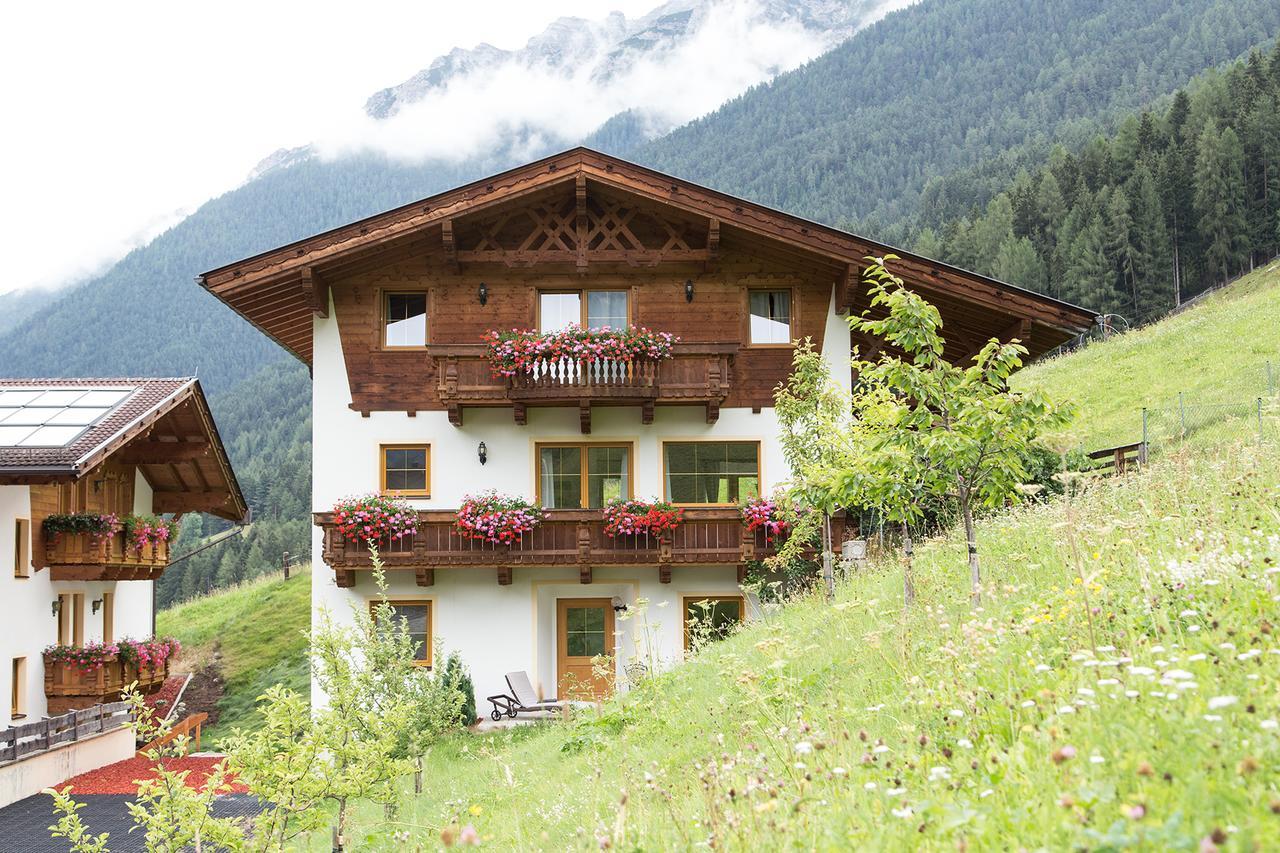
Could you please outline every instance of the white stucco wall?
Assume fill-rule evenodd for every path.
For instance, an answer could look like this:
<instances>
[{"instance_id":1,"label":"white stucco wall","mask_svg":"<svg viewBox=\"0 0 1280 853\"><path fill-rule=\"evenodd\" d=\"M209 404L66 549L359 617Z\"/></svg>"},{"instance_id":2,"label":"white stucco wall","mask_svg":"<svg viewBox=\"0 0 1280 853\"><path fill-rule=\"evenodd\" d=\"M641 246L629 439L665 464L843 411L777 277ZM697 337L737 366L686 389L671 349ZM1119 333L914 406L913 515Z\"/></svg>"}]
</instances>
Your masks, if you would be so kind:
<instances>
[{"instance_id":1,"label":"white stucco wall","mask_svg":"<svg viewBox=\"0 0 1280 853\"><path fill-rule=\"evenodd\" d=\"M641 424L639 406L594 407L590 435L581 435L576 408L529 407L526 426L514 425L511 408L466 408L463 427L451 426L444 412L372 412L367 418L350 409L351 395L334 312L314 320L313 402L313 508L325 512L341 497L378 490L380 443L430 443L430 499L412 501L418 508L456 509L466 494L491 489L534 497L536 481L534 445L539 442L630 442L635 456L632 492L638 498L662 497L662 440L760 440L762 486L765 493L787 478L788 469L776 439L777 423L773 409L722 408L717 424L707 425L703 407L657 407L652 425ZM472 671L481 712L485 695L504 691L503 673L526 668L544 696L555 694L555 599L616 596L634 607L636 599L649 599L648 617L658 656L667 662L680 658L683 646L681 597L739 593L733 567L675 567L670 584L659 584L656 566L595 567L592 584L582 585L573 569L514 569L512 585L500 586L492 569L437 568L433 587L417 587L410 572L391 572L391 597L433 601L435 634L448 650L458 650ZM337 618L346 618L352 606L365 607L375 591L371 578L360 572L355 588L339 589L323 563L321 531L313 534L313 607L326 609ZM849 382L847 325L831 309L822 353L838 381ZM637 620L619 620L617 645L620 671L634 645ZM487 446L488 464L480 465L477 449L482 440Z\"/></svg>"},{"instance_id":2,"label":"white stucco wall","mask_svg":"<svg viewBox=\"0 0 1280 853\"><path fill-rule=\"evenodd\" d=\"M46 788L59 785L69 779L113 763L134 757L136 748L135 736L128 728L121 728L33 755L25 760L0 767L0 808L39 793Z\"/></svg>"},{"instance_id":3,"label":"white stucco wall","mask_svg":"<svg viewBox=\"0 0 1280 853\"><path fill-rule=\"evenodd\" d=\"M14 658L25 657L25 701L26 721L42 719L47 710L44 692L42 651L56 642L58 621L52 611L52 602L62 593L83 593L85 602L84 617L85 642L102 639L105 607L93 613L92 602L102 598L102 592L115 592L114 631L116 639L127 637L142 639L150 636L152 616L152 581L92 582L53 582L47 569L32 570L26 579L14 576L15 523L18 518L31 519L29 487L0 485L0 627L0 729L12 724L9 701ZM151 512L152 490L140 473L135 484L135 512Z\"/></svg>"}]
</instances>

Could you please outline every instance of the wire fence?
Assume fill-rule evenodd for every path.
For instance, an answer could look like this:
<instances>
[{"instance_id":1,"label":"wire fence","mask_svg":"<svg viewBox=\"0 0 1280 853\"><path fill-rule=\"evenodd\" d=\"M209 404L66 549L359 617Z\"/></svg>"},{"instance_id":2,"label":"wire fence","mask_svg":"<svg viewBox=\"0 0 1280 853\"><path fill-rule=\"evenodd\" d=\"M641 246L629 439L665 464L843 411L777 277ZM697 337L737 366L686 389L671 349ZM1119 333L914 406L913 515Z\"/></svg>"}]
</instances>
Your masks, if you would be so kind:
<instances>
[{"instance_id":1,"label":"wire fence","mask_svg":"<svg viewBox=\"0 0 1280 853\"><path fill-rule=\"evenodd\" d=\"M1175 446L1205 446L1223 443L1253 440L1264 441L1280 438L1280 399L1273 393L1250 400L1222 403L1205 403L1179 395L1175 404L1161 407L1149 407L1142 410L1142 440L1152 452Z\"/></svg>"}]
</instances>

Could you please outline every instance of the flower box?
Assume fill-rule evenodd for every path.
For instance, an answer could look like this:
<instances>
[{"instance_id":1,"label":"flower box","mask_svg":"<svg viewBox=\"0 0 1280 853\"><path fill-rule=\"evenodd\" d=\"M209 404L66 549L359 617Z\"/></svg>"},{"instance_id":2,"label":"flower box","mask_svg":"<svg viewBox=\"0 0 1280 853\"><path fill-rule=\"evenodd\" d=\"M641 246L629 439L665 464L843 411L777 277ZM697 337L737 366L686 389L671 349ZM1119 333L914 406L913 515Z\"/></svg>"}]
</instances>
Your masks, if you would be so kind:
<instances>
[{"instance_id":1,"label":"flower box","mask_svg":"<svg viewBox=\"0 0 1280 853\"><path fill-rule=\"evenodd\" d=\"M604 532L606 536L612 537L646 535L656 536L676 528L681 523L683 510L667 502L614 499L609 502L603 510L605 523Z\"/></svg>"},{"instance_id":2,"label":"flower box","mask_svg":"<svg viewBox=\"0 0 1280 853\"><path fill-rule=\"evenodd\" d=\"M498 545L519 543L524 535L530 532L543 520L544 514L540 507L521 498L490 491L476 496L467 495L456 515L456 528L463 537Z\"/></svg>"}]
</instances>

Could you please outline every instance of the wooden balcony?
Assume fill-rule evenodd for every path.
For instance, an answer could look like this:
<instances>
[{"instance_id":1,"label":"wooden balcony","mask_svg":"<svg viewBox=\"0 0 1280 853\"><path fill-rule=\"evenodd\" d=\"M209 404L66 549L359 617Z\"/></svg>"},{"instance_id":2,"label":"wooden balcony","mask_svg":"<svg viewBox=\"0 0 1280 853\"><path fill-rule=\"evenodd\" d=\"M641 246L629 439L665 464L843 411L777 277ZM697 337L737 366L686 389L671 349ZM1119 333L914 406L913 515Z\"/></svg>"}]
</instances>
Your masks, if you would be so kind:
<instances>
[{"instance_id":1,"label":"wooden balcony","mask_svg":"<svg viewBox=\"0 0 1280 853\"><path fill-rule=\"evenodd\" d=\"M681 526L660 536L606 536L600 510L547 510L547 518L515 545L495 545L461 536L455 526L455 512L448 510L420 511L417 536L390 543L378 552L387 570L414 570L419 585L431 586L436 568L494 569L500 584L510 584L513 567L576 566L581 583L590 583L594 566L645 565L656 567L661 582L668 583L672 565L734 565L743 573L746 563L773 554L773 545L765 542L764 531L747 532L738 507L685 509ZM323 559L334 570L338 587L353 587L358 572L372 569L368 547L347 541L335 527L331 513L315 513L314 520L324 531Z\"/></svg>"},{"instance_id":2,"label":"wooden balcony","mask_svg":"<svg viewBox=\"0 0 1280 853\"><path fill-rule=\"evenodd\" d=\"M464 408L475 406L512 406L516 424L525 424L527 406L578 406L583 433L589 433L592 405L640 405L642 422L651 424L655 405L704 405L708 423L714 423L731 386L733 361L738 344L676 344L671 359L623 362L564 359L538 363L532 371L507 378L493 376L485 345L432 345L430 355L435 361L439 396L446 406L451 424L462 426Z\"/></svg>"},{"instance_id":3,"label":"wooden balcony","mask_svg":"<svg viewBox=\"0 0 1280 853\"><path fill-rule=\"evenodd\" d=\"M127 547L124 534L118 529L115 535L109 538L95 537L85 534L59 534L46 540L46 564L51 570L50 579L56 581L94 581L153 580L158 579L169 564L169 542L143 546L139 549Z\"/></svg>"},{"instance_id":4,"label":"wooden balcony","mask_svg":"<svg viewBox=\"0 0 1280 853\"><path fill-rule=\"evenodd\" d=\"M147 694L158 690L169 676L169 660L161 667L138 667L135 663L123 663L116 657L111 659L101 668L86 672L73 664L52 660L47 654L44 658L45 692L48 704L48 713L55 714L118 700L127 686L135 682L140 693Z\"/></svg>"}]
</instances>

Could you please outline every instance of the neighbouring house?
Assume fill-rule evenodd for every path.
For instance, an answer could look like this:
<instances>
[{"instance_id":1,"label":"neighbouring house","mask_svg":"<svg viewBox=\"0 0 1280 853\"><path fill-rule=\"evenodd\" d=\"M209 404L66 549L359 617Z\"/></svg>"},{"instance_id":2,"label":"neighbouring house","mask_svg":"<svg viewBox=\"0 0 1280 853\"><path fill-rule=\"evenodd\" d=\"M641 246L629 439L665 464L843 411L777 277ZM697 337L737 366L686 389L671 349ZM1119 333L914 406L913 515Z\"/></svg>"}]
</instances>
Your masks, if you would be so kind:
<instances>
[{"instance_id":1,"label":"neighbouring house","mask_svg":"<svg viewBox=\"0 0 1280 853\"><path fill-rule=\"evenodd\" d=\"M5 765L40 760L50 765L49 774L103 762L102 747L68 743L74 735L40 730L47 718L117 700L126 684L136 681L143 692L158 688L167 676L169 660L154 640L154 582L170 564L170 540L183 513L203 512L240 522L247 508L197 380L188 378L0 379L0 619L0 676L7 702L0 706L0 800L41 775L29 765L7 773ZM126 737L123 748L132 751L132 737ZM64 741L57 750L43 748Z\"/></svg>"},{"instance_id":2,"label":"neighbouring house","mask_svg":"<svg viewBox=\"0 0 1280 853\"><path fill-rule=\"evenodd\" d=\"M313 375L313 606L341 617L376 597L368 548L344 535L333 509L346 496L377 492L407 499L416 512L416 533L382 543L393 602L419 640L423 664L431 665L434 641L459 652L472 671L479 697L504 691L503 673L525 669L542 695L603 694L624 683L632 665L679 660L687 641L686 620L708 601L718 624L747 618L755 605L738 586L745 567L774 547L762 530L747 530L740 505L788 478L771 395L789 371L795 340L810 338L842 382L849 383L851 345L874 353L883 342L852 335L844 319L869 307L862 275L867 255L900 254L893 269L938 306L946 323L947 356L966 360L991 338L1020 339L1035 357L1091 326L1092 312L580 147L208 272L201 284L310 367ZM466 498L488 490L542 504L546 518L515 541L488 542L463 533L455 522ZM666 501L684 508L676 528L610 537L601 507L616 498ZM557 345L585 330L635 328L656 333L625 340L599 331L597 358ZM613 656L613 675L601 678L591 667L596 655ZM644 620L616 618L643 599L650 603Z\"/></svg>"}]
</instances>

